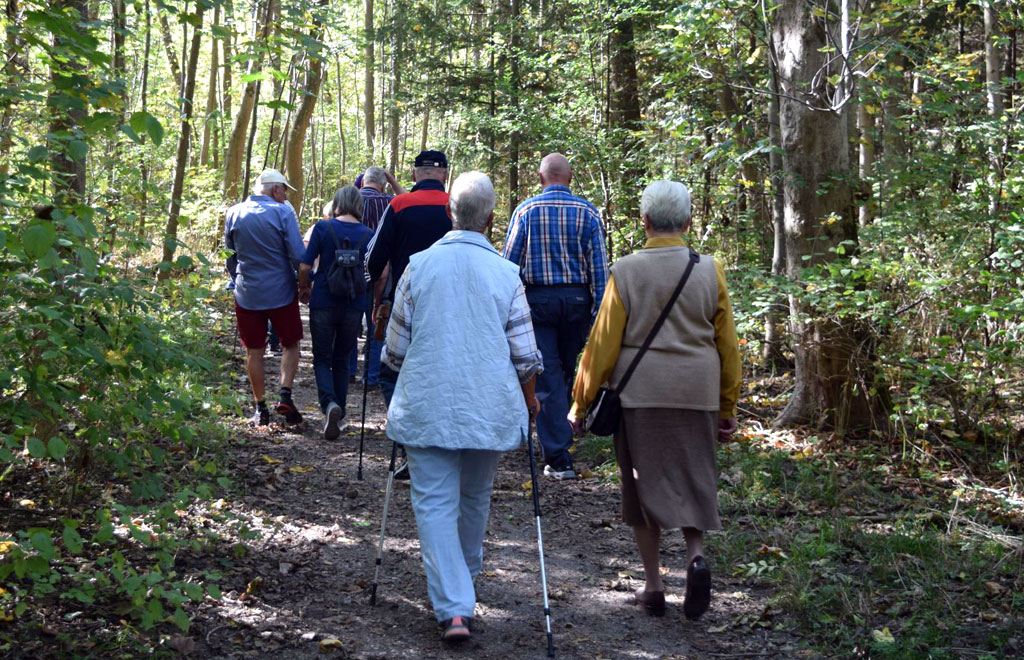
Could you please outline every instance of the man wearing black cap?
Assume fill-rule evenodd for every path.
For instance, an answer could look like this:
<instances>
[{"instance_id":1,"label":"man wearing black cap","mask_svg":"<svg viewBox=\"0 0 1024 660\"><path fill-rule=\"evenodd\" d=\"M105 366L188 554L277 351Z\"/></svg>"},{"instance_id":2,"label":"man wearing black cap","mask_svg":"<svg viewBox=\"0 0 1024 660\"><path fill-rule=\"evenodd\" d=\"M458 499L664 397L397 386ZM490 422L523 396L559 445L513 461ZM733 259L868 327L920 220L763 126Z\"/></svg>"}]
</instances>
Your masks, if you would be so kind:
<instances>
[{"instance_id":1,"label":"man wearing black cap","mask_svg":"<svg viewBox=\"0 0 1024 660\"><path fill-rule=\"evenodd\" d=\"M390 263L390 285L384 290L383 301L393 301L395 287L409 263L410 256L429 247L453 228L446 207L450 198L444 187L449 172L446 155L441 151L424 150L415 158L413 173L414 185L410 192L398 195L391 200L367 249L366 270L372 281L376 282L382 278L386 266ZM379 381L387 406L392 401L398 373L381 363ZM379 319L375 311L375 322L387 327L387 318Z\"/></svg>"}]
</instances>

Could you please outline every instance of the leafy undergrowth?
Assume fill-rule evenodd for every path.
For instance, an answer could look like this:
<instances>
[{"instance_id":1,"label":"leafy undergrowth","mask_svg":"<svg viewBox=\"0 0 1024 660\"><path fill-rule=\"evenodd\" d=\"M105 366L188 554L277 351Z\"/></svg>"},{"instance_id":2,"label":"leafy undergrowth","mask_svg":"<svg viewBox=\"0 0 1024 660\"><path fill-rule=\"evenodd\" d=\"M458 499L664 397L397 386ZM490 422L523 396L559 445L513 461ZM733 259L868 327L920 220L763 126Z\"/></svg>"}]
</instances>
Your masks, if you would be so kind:
<instances>
[{"instance_id":1,"label":"leafy undergrowth","mask_svg":"<svg viewBox=\"0 0 1024 660\"><path fill-rule=\"evenodd\" d=\"M40 276L4 290L10 324L0 333L4 414L0 428L0 657L33 658L137 657L171 649L165 643L189 629L195 603L219 596L217 570L190 570L179 561L188 552L209 552L216 548L223 528L240 525L209 502L231 484L219 456L227 433L221 418L238 401L218 368L227 352L211 340L211 333L227 334L226 301L195 271L154 289L151 275L126 273L108 263L74 280L60 281Z\"/></svg>"},{"instance_id":2,"label":"leafy undergrowth","mask_svg":"<svg viewBox=\"0 0 1024 660\"><path fill-rule=\"evenodd\" d=\"M908 658L998 658L1024 655L1024 492L1019 481L1020 462L1013 435L980 444L938 432L927 441L880 437L840 440L805 430L773 431L757 419L769 420L784 402L782 382L755 383L745 405L754 400L762 406L748 412L736 441L720 447L720 509L726 529L709 537L710 551L718 566L727 566L750 585L776 589L771 605L755 619L746 615L708 632L770 628L796 629L823 652L834 657ZM610 480L617 479L610 439L588 438L576 454L597 467L593 471Z\"/></svg>"}]
</instances>

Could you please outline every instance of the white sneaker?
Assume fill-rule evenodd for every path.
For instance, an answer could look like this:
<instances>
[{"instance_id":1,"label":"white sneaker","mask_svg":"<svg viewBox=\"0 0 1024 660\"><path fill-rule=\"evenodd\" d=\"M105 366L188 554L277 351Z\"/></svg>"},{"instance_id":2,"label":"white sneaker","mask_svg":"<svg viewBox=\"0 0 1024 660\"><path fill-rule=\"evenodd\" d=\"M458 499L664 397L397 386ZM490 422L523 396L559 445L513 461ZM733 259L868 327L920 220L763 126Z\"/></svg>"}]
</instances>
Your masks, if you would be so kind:
<instances>
[{"instance_id":1,"label":"white sneaker","mask_svg":"<svg viewBox=\"0 0 1024 660\"><path fill-rule=\"evenodd\" d=\"M554 468L549 464L544 466L544 475L557 480L570 480L575 479L577 475L571 465L562 470L558 470Z\"/></svg>"},{"instance_id":2,"label":"white sneaker","mask_svg":"<svg viewBox=\"0 0 1024 660\"><path fill-rule=\"evenodd\" d=\"M344 412L342 408L335 402L331 402L325 412L325 422L323 430L323 437L328 440L335 440L339 437L341 430L339 423L343 416Z\"/></svg>"}]
</instances>

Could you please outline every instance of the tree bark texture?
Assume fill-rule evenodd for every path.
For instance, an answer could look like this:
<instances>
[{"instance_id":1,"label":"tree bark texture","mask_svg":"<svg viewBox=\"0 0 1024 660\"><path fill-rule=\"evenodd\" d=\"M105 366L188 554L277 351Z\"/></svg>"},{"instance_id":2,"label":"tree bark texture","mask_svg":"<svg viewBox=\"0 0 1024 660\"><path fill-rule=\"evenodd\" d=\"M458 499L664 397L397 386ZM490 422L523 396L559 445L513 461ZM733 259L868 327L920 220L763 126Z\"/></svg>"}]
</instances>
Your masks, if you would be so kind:
<instances>
[{"instance_id":1,"label":"tree bark texture","mask_svg":"<svg viewBox=\"0 0 1024 660\"><path fill-rule=\"evenodd\" d=\"M617 22L610 36L610 93L609 120L621 165L614 205L617 209L616 214L624 225L632 222L635 233L640 229L639 206L639 195L644 169L641 165L640 143L635 134L641 127L641 116L634 36L634 19L630 16ZM631 251L636 245L635 238L619 248Z\"/></svg>"},{"instance_id":2,"label":"tree bark texture","mask_svg":"<svg viewBox=\"0 0 1024 660\"><path fill-rule=\"evenodd\" d=\"M85 117L85 105L68 96L90 85L83 71L83 66L72 57L62 60L54 59L50 73L55 90L66 89L66 92L54 92L48 102L51 109L50 132L55 139L50 148L52 180L54 201L58 205L84 200L86 187L86 156L75 156L72 146L80 142L80 126ZM71 9L84 23L90 14L86 0L59 0L58 7ZM60 35L54 35L54 51L63 51L65 41ZM62 83L67 77L73 81L70 87Z\"/></svg>"},{"instance_id":3,"label":"tree bark texture","mask_svg":"<svg viewBox=\"0 0 1024 660\"><path fill-rule=\"evenodd\" d=\"M214 116L217 106L218 71L219 65L219 45L217 37L211 37L210 71L202 141L200 157L200 165L205 166L209 163L211 151L211 139L215 141L216 137L216 122ZM213 26L219 25L220 17L220 6L215 4Z\"/></svg>"},{"instance_id":4,"label":"tree bark texture","mask_svg":"<svg viewBox=\"0 0 1024 660\"><path fill-rule=\"evenodd\" d=\"M226 202L233 203L238 200L240 192L239 186L249 125L255 106L258 81L251 81L246 83L241 100L241 104L235 116L225 158L225 167L222 191ZM269 37L270 23L268 19L275 0L267 0L266 11L261 29L261 37L265 45ZM262 55L258 56L249 62L248 73L253 73L259 70L262 62Z\"/></svg>"},{"instance_id":5,"label":"tree bark texture","mask_svg":"<svg viewBox=\"0 0 1024 660\"><path fill-rule=\"evenodd\" d=\"M511 54L511 82L510 109L518 117L521 66L519 49L520 45L520 0L511 0L510 5L510 21L509 19ZM513 126L509 139L509 196L508 217L511 218L519 202L519 169L521 137L518 126Z\"/></svg>"},{"instance_id":6,"label":"tree bark texture","mask_svg":"<svg viewBox=\"0 0 1024 660\"><path fill-rule=\"evenodd\" d=\"M6 34L3 72L5 84L10 92L3 95L3 110L0 114L0 175L6 175L10 167L9 160L13 143L13 128L15 116L15 107L13 91L18 84L20 59L17 54L21 49L17 33L13 30L7 30ZM16 25L19 21L19 10L17 0L5 0L5 15L8 25Z\"/></svg>"},{"instance_id":7,"label":"tree bark texture","mask_svg":"<svg viewBox=\"0 0 1024 660\"><path fill-rule=\"evenodd\" d=\"M371 160L373 155L374 147L375 127L374 106L375 108L374 61L375 34L374 29L374 0L365 0L364 11L364 32L363 37L365 41L364 52L364 65L365 69L364 82L365 143Z\"/></svg>"},{"instance_id":8,"label":"tree bark texture","mask_svg":"<svg viewBox=\"0 0 1024 660\"><path fill-rule=\"evenodd\" d=\"M782 277L786 270L785 235L785 214L784 179L781 136L779 123L780 103L777 75L773 69L773 94L769 98L768 118L769 126L769 138L772 149L769 156L769 165L771 173L772 204L773 250L771 272L774 277ZM765 338L762 354L762 360L766 365L783 366L785 362L782 347L783 340L780 331L780 326L787 310L787 301L783 295L772 301L765 315Z\"/></svg>"},{"instance_id":9,"label":"tree bark texture","mask_svg":"<svg viewBox=\"0 0 1024 660\"><path fill-rule=\"evenodd\" d=\"M399 158L400 116L398 104L399 100L399 90L401 90L401 60L402 40L399 27L400 21L401 3L397 3L395 11L395 24L393 36L392 71L392 86L389 134L390 141L389 146L390 155L389 164L389 169L392 173L397 169Z\"/></svg>"},{"instance_id":10,"label":"tree bark texture","mask_svg":"<svg viewBox=\"0 0 1024 660\"><path fill-rule=\"evenodd\" d=\"M194 114L193 101L195 92L199 53L201 42L201 29L204 11L203 3L197 3L197 22L192 34L181 106L181 120L175 168L168 217L163 241L162 262L167 263L173 260L177 244L178 227L185 171L188 164L191 141L191 121ZM159 279L165 279L170 270L160 270Z\"/></svg>"},{"instance_id":11,"label":"tree bark texture","mask_svg":"<svg viewBox=\"0 0 1024 660\"><path fill-rule=\"evenodd\" d=\"M163 40L168 61L179 92L180 93L182 85L182 74L181 69L175 49L166 13L160 10L158 17L161 34Z\"/></svg>"},{"instance_id":12,"label":"tree bark texture","mask_svg":"<svg viewBox=\"0 0 1024 660\"><path fill-rule=\"evenodd\" d=\"M303 210L304 190L303 155L306 135L318 98L322 76L323 61L318 57L309 58L302 98L293 118L285 159L285 172L290 184L297 190L289 194L297 216L301 218Z\"/></svg>"},{"instance_id":13,"label":"tree bark texture","mask_svg":"<svg viewBox=\"0 0 1024 660\"><path fill-rule=\"evenodd\" d=\"M817 76L825 64L826 34L811 5L802 0L784 0L776 11L773 29L780 85L780 134L783 153L786 274L792 281L800 281L803 269L837 258L830 250L844 241L857 241L857 226L850 183L849 125L844 111L814 111L808 104L824 107L830 91L823 76ZM841 431L851 427L871 425L877 416L867 392L874 390L871 340L866 333L837 319L815 318L815 310L794 294L790 298L790 321L795 359L795 385L791 400L776 421L778 426L816 422Z\"/></svg>"}]
</instances>

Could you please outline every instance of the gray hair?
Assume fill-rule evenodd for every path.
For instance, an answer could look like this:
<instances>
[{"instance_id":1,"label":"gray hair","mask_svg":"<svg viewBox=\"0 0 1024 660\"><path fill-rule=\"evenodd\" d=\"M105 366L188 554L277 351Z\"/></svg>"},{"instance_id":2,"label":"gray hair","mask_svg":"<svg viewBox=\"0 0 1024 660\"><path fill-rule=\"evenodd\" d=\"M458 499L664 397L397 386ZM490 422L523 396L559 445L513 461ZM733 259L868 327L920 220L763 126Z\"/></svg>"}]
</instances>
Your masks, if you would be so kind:
<instances>
[{"instance_id":1,"label":"gray hair","mask_svg":"<svg viewBox=\"0 0 1024 660\"><path fill-rule=\"evenodd\" d=\"M432 179L444 182L447 177L448 169L439 167L429 166L423 166L414 168L417 182L426 179Z\"/></svg>"},{"instance_id":2,"label":"gray hair","mask_svg":"<svg viewBox=\"0 0 1024 660\"><path fill-rule=\"evenodd\" d=\"M661 232L674 231L682 232L688 227L691 217L691 203L689 191L684 184L666 180L661 180L650 183L643 191L640 206L641 216L647 216L654 230Z\"/></svg>"},{"instance_id":3,"label":"gray hair","mask_svg":"<svg viewBox=\"0 0 1024 660\"><path fill-rule=\"evenodd\" d=\"M257 182L254 187L254 194L259 195L272 196L273 192L276 187L287 188L281 183L267 183Z\"/></svg>"},{"instance_id":4,"label":"gray hair","mask_svg":"<svg viewBox=\"0 0 1024 660\"><path fill-rule=\"evenodd\" d=\"M449 200L452 217L453 228L458 229L482 232L486 225L495 207L496 201L495 191L491 181L487 175L478 171L469 171L458 176L452 185Z\"/></svg>"},{"instance_id":5,"label":"gray hair","mask_svg":"<svg viewBox=\"0 0 1024 660\"><path fill-rule=\"evenodd\" d=\"M325 204L322 210L322 215L326 218L333 217L333 200Z\"/></svg>"},{"instance_id":6,"label":"gray hair","mask_svg":"<svg viewBox=\"0 0 1024 660\"><path fill-rule=\"evenodd\" d=\"M363 184L365 185L369 183L383 188L387 183L386 171L382 167L376 166L371 166L364 171L363 178Z\"/></svg>"},{"instance_id":7,"label":"gray hair","mask_svg":"<svg viewBox=\"0 0 1024 660\"><path fill-rule=\"evenodd\" d=\"M358 220L362 219L363 214L364 200L359 190L355 186L349 185L338 190L335 195L332 202L332 217L339 217L343 215L350 215Z\"/></svg>"}]
</instances>

